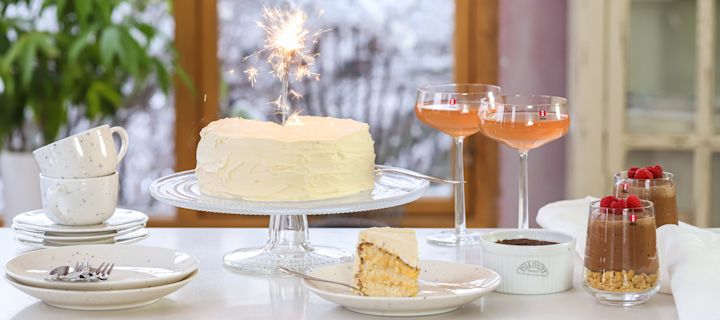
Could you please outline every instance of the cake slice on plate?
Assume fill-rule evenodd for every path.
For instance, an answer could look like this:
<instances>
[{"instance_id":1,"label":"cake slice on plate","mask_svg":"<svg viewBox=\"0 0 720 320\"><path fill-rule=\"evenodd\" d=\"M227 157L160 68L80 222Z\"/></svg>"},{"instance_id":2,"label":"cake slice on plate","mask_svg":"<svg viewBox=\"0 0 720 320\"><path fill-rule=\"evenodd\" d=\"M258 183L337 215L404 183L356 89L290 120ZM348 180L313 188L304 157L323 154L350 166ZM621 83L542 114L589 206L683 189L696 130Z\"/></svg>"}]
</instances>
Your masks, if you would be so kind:
<instances>
[{"instance_id":1,"label":"cake slice on plate","mask_svg":"<svg viewBox=\"0 0 720 320\"><path fill-rule=\"evenodd\" d=\"M417 295L419 270L418 263L418 249L415 231L411 229L384 227L386 228L373 228L362 230L359 234L356 256L353 269L355 286L365 295L370 296L395 297L412 297Z\"/></svg>"}]
</instances>

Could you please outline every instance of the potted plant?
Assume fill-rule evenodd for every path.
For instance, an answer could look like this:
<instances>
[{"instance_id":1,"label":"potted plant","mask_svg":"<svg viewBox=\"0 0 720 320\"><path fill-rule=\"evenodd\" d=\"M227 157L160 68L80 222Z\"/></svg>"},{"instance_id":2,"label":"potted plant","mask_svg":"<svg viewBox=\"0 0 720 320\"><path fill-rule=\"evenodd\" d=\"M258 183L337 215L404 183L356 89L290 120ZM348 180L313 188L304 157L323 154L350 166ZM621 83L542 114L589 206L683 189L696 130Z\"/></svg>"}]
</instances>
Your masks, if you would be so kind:
<instances>
[{"instance_id":1,"label":"potted plant","mask_svg":"<svg viewBox=\"0 0 720 320\"><path fill-rule=\"evenodd\" d=\"M148 53L149 46L160 37L153 26L138 19L136 13L142 11L149 1L130 0L76 1L70 0L6 0L0 3L0 105L0 172L5 188L5 214L13 215L25 210L39 207L39 188L37 184L37 169L30 151L70 133L73 124L68 124L68 114L80 115L92 124L112 119L118 109L136 93L153 85L168 93L171 82L170 70L173 66L176 73L187 82L187 78L175 64L175 56L171 41L167 41L169 55L162 57L153 56Z\"/></svg>"}]
</instances>

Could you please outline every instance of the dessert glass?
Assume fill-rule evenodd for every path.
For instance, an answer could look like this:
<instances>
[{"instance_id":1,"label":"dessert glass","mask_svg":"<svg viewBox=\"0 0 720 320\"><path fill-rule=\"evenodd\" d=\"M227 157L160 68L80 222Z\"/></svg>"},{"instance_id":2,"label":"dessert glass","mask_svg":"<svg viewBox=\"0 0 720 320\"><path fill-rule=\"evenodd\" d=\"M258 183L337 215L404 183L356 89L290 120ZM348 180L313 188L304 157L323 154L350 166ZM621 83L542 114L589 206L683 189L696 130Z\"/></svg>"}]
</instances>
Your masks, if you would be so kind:
<instances>
[{"instance_id":1,"label":"dessert glass","mask_svg":"<svg viewBox=\"0 0 720 320\"><path fill-rule=\"evenodd\" d=\"M663 177L656 179L633 179L627 177L627 171L623 171L615 174L614 178L613 195L619 198L624 198L632 194L636 195L641 199L653 202L655 216L656 228L666 224L678 224L678 213L676 201L676 191L673 173L663 172Z\"/></svg>"},{"instance_id":2,"label":"dessert glass","mask_svg":"<svg viewBox=\"0 0 720 320\"><path fill-rule=\"evenodd\" d=\"M645 302L659 290L659 277L658 273L659 265L657 256L654 208L652 201L641 200L643 207L634 209L620 209L600 208L600 201L591 202L590 208L584 264L583 282L586 289L602 303L620 306L631 306Z\"/></svg>"}]
</instances>

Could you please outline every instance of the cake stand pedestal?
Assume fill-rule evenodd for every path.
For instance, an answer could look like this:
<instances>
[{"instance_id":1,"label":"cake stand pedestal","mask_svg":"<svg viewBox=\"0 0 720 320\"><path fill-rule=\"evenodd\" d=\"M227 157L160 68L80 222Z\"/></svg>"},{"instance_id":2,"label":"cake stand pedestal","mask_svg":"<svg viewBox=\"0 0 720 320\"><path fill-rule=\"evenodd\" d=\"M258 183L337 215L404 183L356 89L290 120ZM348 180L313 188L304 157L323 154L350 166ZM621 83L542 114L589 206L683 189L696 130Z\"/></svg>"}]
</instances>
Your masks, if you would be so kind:
<instances>
[{"instance_id":1,"label":"cake stand pedestal","mask_svg":"<svg viewBox=\"0 0 720 320\"><path fill-rule=\"evenodd\" d=\"M224 257L224 263L227 267L244 272L267 274L283 273L276 268L280 266L303 272L322 266L343 263L352 261L353 255L350 251L338 248L322 246L311 246L309 239L307 215L351 213L355 212L380 209L402 205L416 200L422 196L427 189L429 184L427 180L396 173L386 172L376 175L375 184L373 190L345 197L308 201L254 201L213 197L200 193L194 170L176 173L159 179L151 183L150 190L152 196L164 203L182 208L218 213L256 215L270 215L267 243L261 247L241 248L228 253Z\"/></svg>"}]
</instances>

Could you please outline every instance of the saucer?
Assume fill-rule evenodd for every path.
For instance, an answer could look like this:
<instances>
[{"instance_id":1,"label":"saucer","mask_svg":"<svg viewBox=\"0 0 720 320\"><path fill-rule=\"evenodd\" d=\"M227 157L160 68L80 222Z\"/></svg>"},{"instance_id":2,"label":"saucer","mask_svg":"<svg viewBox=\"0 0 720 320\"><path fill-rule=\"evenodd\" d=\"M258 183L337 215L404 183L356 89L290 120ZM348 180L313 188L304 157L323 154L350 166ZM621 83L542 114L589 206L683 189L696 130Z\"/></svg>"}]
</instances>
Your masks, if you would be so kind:
<instances>
[{"instance_id":1,"label":"saucer","mask_svg":"<svg viewBox=\"0 0 720 320\"><path fill-rule=\"evenodd\" d=\"M137 231L145 227L142 223L141 225L133 226L129 228L121 230L101 233L90 233L86 234L80 233L73 233L54 235L57 233L43 232L38 232L26 229L24 226L12 225L11 227L15 233L21 235L38 239L48 240L71 241L81 241L103 239L113 238Z\"/></svg>"},{"instance_id":2,"label":"saucer","mask_svg":"<svg viewBox=\"0 0 720 320\"><path fill-rule=\"evenodd\" d=\"M187 277L177 282L158 286L123 290L93 291L60 290L54 289L39 288L22 284L18 282L10 276L6 275L6 281L19 290L33 297L41 300L48 305L64 309L81 310L113 310L133 308L151 304L168 295L178 290L197 277L198 271L195 271Z\"/></svg>"},{"instance_id":3,"label":"saucer","mask_svg":"<svg viewBox=\"0 0 720 320\"><path fill-rule=\"evenodd\" d=\"M68 246L28 252L9 260L5 265L5 272L18 283L39 288L70 290L99 291L120 290L159 286L180 281L198 269L199 263L198 259L188 254L169 249L143 246L86 245L82 246ZM78 262L87 262L97 265L105 262L114 264L112 274L106 281L94 282L71 282L49 281L45 279L50 270L60 265L74 265Z\"/></svg>"},{"instance_id":4,"label":"saucer","mask_svg":"<svg viewBox=\"0 0 720 320\"><path fill-rule=\"evenodd\" d=\"M145 224L149 217L142 212L126 209L117 208L113 216L102 224L85 226L68 226L56 224L46 217L43 209L26 212L16 216L13 220L13 224L29 229L41 232L68 233L92 233L117 231L138 225Z\"/></svg>"},{"instance_id":5,"label":"saucer","mask_svg":"<svg viewBox=\"0 0 720 320\"><path fill-rule=\"evenodd\" d=\"M491 292L501 284L501 277L493 271L479 266L454 262L423 260L420 264L420 291L417 297L371 297L357 295L350 289L341 286L309 280L303 280L303 285L324 299L342 306L352 311L365 314L384 316L421 316L437 314L453 311ZM320 278L347 283L353 283L352 262L315 269L310 275ZM459 289L455 288L450 289L446 286L435 286L431 283L438 283L463 286Z\"/></svg>"},{"instance_id":6,"label":"saucer","mask_svg":"<svg viewBox=\"0 0 720 320\"><path fill-rule=\"evenodd\" d=\"M83 241L79 240L64 241L56 240L47 240L30 237L19 234L14 235L15 240L22 244L38 248L62 247L67 246L102 244L131 244L145 239L149 237L149 233L148 230L144 228L118 237L111 238L90 240Z\"/></svg>"}]
</instances>

